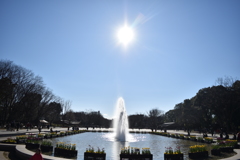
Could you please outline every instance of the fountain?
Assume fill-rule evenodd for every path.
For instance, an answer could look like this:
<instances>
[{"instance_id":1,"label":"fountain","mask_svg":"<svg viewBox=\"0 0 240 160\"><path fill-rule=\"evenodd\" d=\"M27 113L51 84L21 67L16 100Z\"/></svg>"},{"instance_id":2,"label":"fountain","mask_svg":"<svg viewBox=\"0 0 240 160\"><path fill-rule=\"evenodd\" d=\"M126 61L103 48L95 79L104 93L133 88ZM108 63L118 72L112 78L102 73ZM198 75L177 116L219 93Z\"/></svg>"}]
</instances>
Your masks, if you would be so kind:
<instances>
[{"instance_id":1,"label":"fountain","mask_svg":"<svg viewBox=\"0 0 240 160\"><path fill-rule=\"evenodd\" d=\"M115 137L117 141L128 141L128 133L129 135L128 127L129 129L128 123L128 119L125 107L124 99L121 97L119 98L118 98L116 106L115 114L114 127Z\"/></svg>"},{"instance_id":2,"label":"fountain","mask_svg":"<svg viewBox=\"0 0 240 160\"><path fill-rule=\"evenodd\" d=\"M128 126L128 119L125 107L124 99L119 97L116 104L114 126L114 133L107 132L112 130L110 129L105 132L87 132L80 134L55 138L52 139L54 147L59 142L64 142L77 144L76 145L78 152L77 160L81 160L84 159L84 153L89 145L93 146L95 148L104 148L106 155L106 160L119 160L121 148L129 146L134 147L140 148L149 147L155 159L164 159L164 153L167 147L177 146L181 146L181 151L185 154L184 159L186 160L190 159L188 157L189 147L193 145L197 145L195 141L189 141L161 136L153 134L132 134L128 132L129 127ZM150 129L141 129L147 131L145 132L150 132ZM210 144L207 144L208 148L211 148Z\"/></svg>"}]
</instances>

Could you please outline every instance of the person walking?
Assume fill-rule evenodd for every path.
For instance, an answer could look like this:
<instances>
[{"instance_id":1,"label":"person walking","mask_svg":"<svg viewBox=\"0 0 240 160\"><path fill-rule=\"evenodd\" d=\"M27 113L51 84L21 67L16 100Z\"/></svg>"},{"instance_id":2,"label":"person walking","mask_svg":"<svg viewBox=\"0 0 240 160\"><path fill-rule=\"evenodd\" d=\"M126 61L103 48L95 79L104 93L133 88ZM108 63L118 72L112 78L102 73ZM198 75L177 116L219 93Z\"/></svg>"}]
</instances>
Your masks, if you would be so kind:
<instances>
[{"instance_id":1,"label":"person walking","mask_svg":"<svg viewBox=\"0 0 240 160\"><path fill-rule=\"evenodd\" d=\"M36 153L28 160L44 160L42 157L41 153L41 149L39 147L36 151Z\"/></svg>"}]
</instances>

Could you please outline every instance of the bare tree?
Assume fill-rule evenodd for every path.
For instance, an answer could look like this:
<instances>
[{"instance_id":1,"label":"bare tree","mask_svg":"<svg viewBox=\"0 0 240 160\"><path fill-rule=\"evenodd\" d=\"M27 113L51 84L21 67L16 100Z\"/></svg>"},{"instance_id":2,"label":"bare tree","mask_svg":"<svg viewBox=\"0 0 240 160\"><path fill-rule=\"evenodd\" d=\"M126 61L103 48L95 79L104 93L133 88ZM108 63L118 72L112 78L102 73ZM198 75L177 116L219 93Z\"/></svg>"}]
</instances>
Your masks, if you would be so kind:
<instances>
[{"instance_id":1,"label":"bare tree","mask_svg":"<svg viewBox=\"0 0 240 160\"><path fill-rule=\"evenodd\" d=\"M50 90L46 88L41 77L39 76L35 76L33 72L18 65L15 65L12 61L8 61L0 60L0 83L1 87L0 96L0 113L1 121L4 123L15 120L24 121L31 120L37 122L39 119L44 117L48 111L47 105L52 102L56 101L57 99ZM66 111L70 105L66 104Z\"/></svg>"},{"instance_id":2,"label":"bare tree","mask_svg":"<svg viewBox=\"0 0 240 160\"><path fill-rule=\"evenodd\" d=\"M36 95L40 93L40 92L44 87L43 82L41 77L37 76L34 75L33 72L22 67L14 64L13 63L12 61L2 61L1 59L0 64L0 79L8 78L9 80L13 85L12 92L11 96L5 97L5 100L1 100L1 102L7 101L9 103L5 103L3 106L5 111L4 119L3 120L4 122L13 120L15 118L12 116L11 120L9 116L14 114L16 107L23 107L27 105L25 105L19 106L20 102L29 95ZM32 107L36 107L38 106L34 106Z\"/></svg>"},{"instance_id":3,"label":"bare tree","mask_svg":"<svg viewBox=\"0 0 240 160\"><path fill-rule=\"evenodd\" d=\"M155 132L159 126L163 121L164 112L163 111L156 108L154 109L152 109L148 112L147 113L148 118L149 122L148 124L151 130L153 131L155 128Z\"/></svg>"},{"instance_id":4,"label":"bare tree","mask_svg":"<svg viewBox=\"0 0 240 160\"><path fill-rule=\"evenodd\" d=\"M71 103L73 103L69 100L65 101L61 98L59 96L58 99L56 102L60 103L62 108L62 119L65 120L66 118L66 114L71 111Z\"/></svg>"},{"instance_id":5,"label":"bare tree","mask_svg":"<svg viewBox=\"0 0 240 160\"><path fill-rule=\"evenodd\" d=\"M217 80L215 82L216 85L221 85L227 88L233 87L232 86L237 79L238 78L234 78L230 76L226 76L223 78L217 78Z\"/></svg>"}]
</instances>

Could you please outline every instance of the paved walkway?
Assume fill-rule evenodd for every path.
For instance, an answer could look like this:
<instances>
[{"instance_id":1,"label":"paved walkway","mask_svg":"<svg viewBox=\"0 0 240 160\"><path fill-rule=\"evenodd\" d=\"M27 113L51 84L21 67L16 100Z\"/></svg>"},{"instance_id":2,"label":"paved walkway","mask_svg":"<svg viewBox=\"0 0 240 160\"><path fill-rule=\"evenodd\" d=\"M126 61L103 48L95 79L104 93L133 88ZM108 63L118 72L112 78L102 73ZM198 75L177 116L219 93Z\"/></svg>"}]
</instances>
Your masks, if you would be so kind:
<instances>
[{"instance_id":1,"label":"paved walkway","mask_svg":"<svg viewBox=\"0 0 240 160\"><path fill-rule=\"evenodd\" d=\"M39 133L38 129L30 129L32 130L21 129L18 131L7 131L4 129L0 129L0 141L5 140L8 138L15 137L18 135L25 135L31 133ZM34 152L27 150L24 145L17 145L17 147L16 147L18 151L24 153L28 155L33 155L34 153ZM43 156L44 160L74 160L72 159L68 159L55 157L44 155ZM4 151L0 151L0 160L10 160L7 158L3 155ZM67 131L67 128L53 128L53 131ZM43 129L42 128L41 133L49 132L51 130L47 129ZM5 144L4 144L2 145L7 145ZM1 147L1 142L0 145Z\"/></svg>"},{"instance_id":2,"label":"paved walkway","mask_svg":"<svg viewBox=\"0 0 240 160\"><path fill-rule=\"evenodd\" d=\"M0 160L7 160L9 159L5 158L3 154L4 154L4 151L0 151Z\"/></svg>"},{"instance_id":3,"label":"paved walkway","mask_svg":"<svg viewBox=\"0 0 240 160\"><path fill-rule=\"evenodd\" d=\"M21 129L18 131L7 131L3 129L0 129L0 141L5 140L10 137L15 137L18 135L24 135L30 133L39 133L38 129L32 129L27 131L26 129ZM235 149L233 150L237 153L235 156L223 159L220 160L240 160L240 149ZM187 135L187 132L186 132L182 130L167 130L167 132L171 133L175 133ZM67 159L54 157L44 155L44 159L64 160L68 160ZM34 153L34 152L26 150L25 147L20 147L22 146L18 145L19 147L17 148L23 151L23 152L27 152L28 154L33 155ZM53 131L67 131L67 128L53 128ZM8 160L4 157L3 152L4 151L0 151L0 160ZM203 137L201 136L203 135L197 132L192 132L191 135L199 136ZM211 134L208 134L208 136L213 138L217 139L216 138L220 136L217 134L213 135L213 137L212 136ZM42 129L41 133L42 132L48 132L51 130L46 129ZM229 138L232 138L233 136L234 135L229 135ZM140 130L143 131L152 131L150 130ZM132 131L140 131L136 129L137 130L129 130Z\"/></svg>"}]
</instances>

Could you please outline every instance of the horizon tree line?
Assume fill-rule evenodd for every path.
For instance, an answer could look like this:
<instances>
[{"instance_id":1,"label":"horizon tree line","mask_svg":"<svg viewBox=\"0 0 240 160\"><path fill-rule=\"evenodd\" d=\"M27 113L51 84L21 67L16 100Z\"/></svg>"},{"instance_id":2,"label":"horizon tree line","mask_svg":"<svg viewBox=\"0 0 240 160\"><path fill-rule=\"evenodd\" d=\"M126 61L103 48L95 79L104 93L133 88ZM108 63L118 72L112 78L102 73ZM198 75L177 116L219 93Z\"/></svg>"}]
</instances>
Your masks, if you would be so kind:
<instances>
[{"instance_id":1,"label":"horizon tree line","mask_svg":"<svg viewBox=\"0 0 240 160\"><path fill-rule=\"evenodd\" d=\"M98 111L74 112L71 108L71 101L66 101L59 97L53 94L51 90L45 86L41 77L35 76L33 72L20 66L15 64L11 61L5 60L0 60L0 125L4 125L13 121L25 123L30 122L36 125L38 124L40 119L44 119L50 123L58 123L62 120L74 121L78 121L80 126L88 128L91 127L101 127L108 128L112 126L112 120L107 119ZM240 115L240 81L231 77L227 77L223 78L218 78L213 86L200 89L195 96L175 105L173 109L165 113L161 110L157 108L150 109L149 111L144 114L140 114L128 115L130 128L142 129L147 128L153 131L160 129L165 129L164 122L174 122L174 128L187 130L190 134L191 130L198 130L204 132L213 132L217 130L227 133L230 132L237 132L240 128L240 119L238 118Z\"/></svg>"},{"instance_id":2,"label":"horizon tree line","mask_svg":"<svg viewBox=\"0 0 240 160\"><path fill-rule=\"evenodd\" d=\"M0 124L4 125L7 123L16 122L20 122L25 123L30 122L36 125L38 124L40 119L47 119L50 123L60 119L60 115L65 113L69 110L71 105L70 101L65 101L61 98L53 94L51 90L45 86L41 77L39 76L35 76L33 72L21 66L15 64L11 61L7 60L0 60Z\"/></svg>"}]
</instances>

